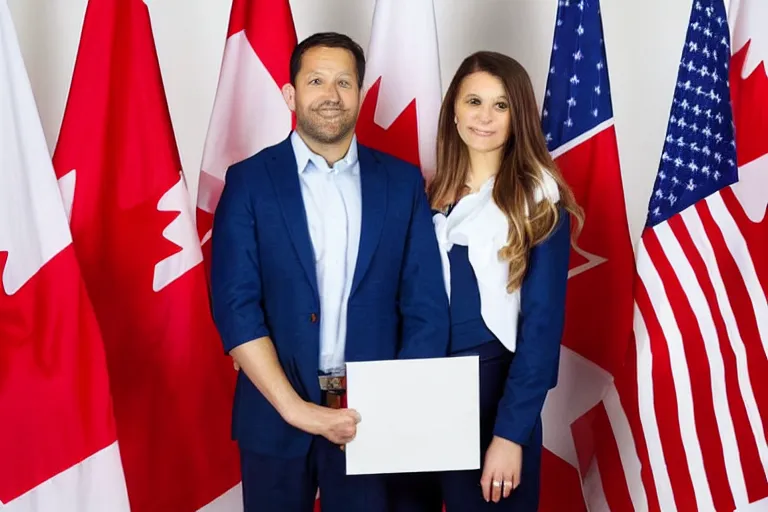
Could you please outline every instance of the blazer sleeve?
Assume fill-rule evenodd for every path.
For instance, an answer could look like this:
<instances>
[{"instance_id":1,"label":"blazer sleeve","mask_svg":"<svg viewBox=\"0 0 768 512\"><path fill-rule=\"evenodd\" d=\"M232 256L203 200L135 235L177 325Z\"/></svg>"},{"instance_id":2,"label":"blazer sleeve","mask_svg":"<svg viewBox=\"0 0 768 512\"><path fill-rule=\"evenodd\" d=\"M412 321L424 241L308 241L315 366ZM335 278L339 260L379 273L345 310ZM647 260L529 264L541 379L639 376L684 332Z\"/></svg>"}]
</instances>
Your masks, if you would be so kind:
<instances>
[{"instance_id":1,"label":"blazer sleeve","mask_svg":"<svg viewBox=\"0 0 768 512\"><path fill-rule=\"evenodd\" d=\"M398 303L401 316L401 345L398 357L404 359L442 357L447 354L449 330L449 305L443 281L441 261L422 176L417 168L408 168L414 175L413 186L412 213L409 223L402 267L400 277Z\"/></svg>"},{"instance_id":2,"label":"blazer sleeve","mask_svg":"<svg viewBox=\"0 0 768 512\"><path fill-rule=\"evenodd\" d=\"M226 354L238 346L252 340L269 335L264 319L257 239L256 220L247 180L247 173L251 170L244 161L228 169L222 195L215 211L211 243L211 301L214 321L219 332Z\"/></svg>"},{"instance_id":3,"label":"blazer sleeve","mask_svg":"<svg viewBox=\"0 0 768 512\"><path fill-rule=\"evenodd\" d=\"M526 445L540 416L547 392L556 385L561 341L564 327L566 288L570 250L570 221L568 212L561 208L558 225L548 239L530 251L529 266L521 288L521 310L516 349L503 395L498 408L494 434L519 444Z\"/></svg>"}]
</instances>

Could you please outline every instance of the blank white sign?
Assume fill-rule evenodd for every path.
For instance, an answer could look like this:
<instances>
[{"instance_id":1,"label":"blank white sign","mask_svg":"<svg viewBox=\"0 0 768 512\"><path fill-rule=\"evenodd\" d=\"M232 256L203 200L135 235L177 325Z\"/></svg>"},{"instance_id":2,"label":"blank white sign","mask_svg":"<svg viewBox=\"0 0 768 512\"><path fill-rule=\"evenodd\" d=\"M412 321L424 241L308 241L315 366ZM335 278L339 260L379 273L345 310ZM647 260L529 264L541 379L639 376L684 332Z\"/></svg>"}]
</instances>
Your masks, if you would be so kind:
<instances>
[{"instance_id":1,"label":"blank white sign","mask_svg":"<svg viewBox=\"0 0 768 512\"><path fill-rule=\"evenodd\" d=\"M363 419L357 426L356 438L345 447L347 475L479 469L480 465L479 398L479 360L477 356L347 363L347 406L358 411Z\"/></svg>"}]
</instances>

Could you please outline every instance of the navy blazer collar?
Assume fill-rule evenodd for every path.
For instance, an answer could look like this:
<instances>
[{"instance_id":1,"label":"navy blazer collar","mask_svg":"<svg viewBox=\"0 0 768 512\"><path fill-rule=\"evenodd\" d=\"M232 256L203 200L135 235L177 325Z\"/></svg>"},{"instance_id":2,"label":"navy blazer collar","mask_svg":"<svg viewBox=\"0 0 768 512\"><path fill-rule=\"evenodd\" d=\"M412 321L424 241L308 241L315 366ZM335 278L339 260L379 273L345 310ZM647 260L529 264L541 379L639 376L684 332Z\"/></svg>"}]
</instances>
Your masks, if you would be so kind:
<instances>
[{"instance_id":1,"label":"navy blazer collar","mask_svg":"<svg viewBox=\"0 0 768 512\"><path fill-rule=\"evenodd\" d=\"M318 293L317 277L314 254L306 216L295 155L289 136L273 148L272 154L266 164L289 234L302 266L317 297ZM354 294L370 265L378 245L386 214L387 198L387 173L375 152L358 142L358 155L360 166L362 217L361 224L360 244L350 297Z\"/></svg>"}]
</instances>

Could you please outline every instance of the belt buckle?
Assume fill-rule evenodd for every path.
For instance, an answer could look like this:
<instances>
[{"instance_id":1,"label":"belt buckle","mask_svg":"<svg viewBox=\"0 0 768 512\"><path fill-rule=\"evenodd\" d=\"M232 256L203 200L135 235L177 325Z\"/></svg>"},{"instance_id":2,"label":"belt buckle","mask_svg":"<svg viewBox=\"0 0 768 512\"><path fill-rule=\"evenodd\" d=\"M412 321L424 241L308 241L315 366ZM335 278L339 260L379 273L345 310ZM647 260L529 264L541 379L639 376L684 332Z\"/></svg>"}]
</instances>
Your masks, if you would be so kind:
<instances>
[{"instance_id":1,"label":"belt buckle","mask_svg":"<svg viewBox=\"0 0 768 512\"><path fill-rule=\"evenodd\" d=\"M335 392L342 391L346 391L346 377L343 375L320 375L319 378L320 386L321 390Z\"/></svg>"},{"instance_id":2,"label":"belt buckle","mask_svg":"<svg viewBox=\"0 0 768 512\"><path fill-rule=\"evenodd\" d=\"M328 407L335 409L339 409L346 408L346 376L342 373L334 373L322 374L319 374L319 382L321 390L323 404Z\"/></svg>"}]
</instances>

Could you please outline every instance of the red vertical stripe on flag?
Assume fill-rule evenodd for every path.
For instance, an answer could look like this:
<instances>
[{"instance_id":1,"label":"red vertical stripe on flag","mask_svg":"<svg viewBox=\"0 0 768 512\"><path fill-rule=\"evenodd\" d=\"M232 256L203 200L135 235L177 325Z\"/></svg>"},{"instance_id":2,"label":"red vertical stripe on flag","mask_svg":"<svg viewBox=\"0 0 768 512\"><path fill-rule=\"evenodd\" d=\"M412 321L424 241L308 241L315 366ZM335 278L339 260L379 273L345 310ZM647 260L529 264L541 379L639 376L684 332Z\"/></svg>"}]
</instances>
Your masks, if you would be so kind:
<instances>
[{"instance_id":1,"label":"red vertical stripe on flag","mask_svg":"<svg viewBox=\"0 0 768 512\"><path fill-rule=\"evenodd\" d=\"M699 253L690 235L678 218L674 218L670 223L685 252L705 296L713 317L725 368L725 386L728 398L730 415L734 425L741 463L748 492L751 488L765 490L768 483L757 450L757 446L747 414L746 408L739 384L736 356L731 345L722 312L718 303L714 287L709 277L706 264ZM741 276L732 275L725 282L729 296L726 300L731 301L730 297L747 297ZM719 232L712 218L706 203L702 202L695 207L704 224L704 230L711 235ZM718 262L733 261L728 254L723 254L715 251ZM720 269L721 265L716 262L710 262ZM746 384L754 389L751 382Z\"/></svg>"},{"instance_id":2,"label":"red vertical stripe on flag","mask_svg":"<svg viewBox=\"0 0 768 512\"><path fill-rule=\"evenodd\" d=\"M764 431L768 432L768 378L768 361L758 328L756 315L739 266L728 247L720 228L708 208L700 208L699 212L716 256L719 270L722 276L740 334L744 343L748 362L750 377L763 421ZM741 211L741 207L729 188L722 192L723 199L730 210L738 215L736 210ZM756 267L767 263L763 257L762 262L758 259L751 259Z\"/></svg>"},{"instance_id":3,"label":"red vertical stripe on flag","mask_svg":"<svg viewBox=\"0 0 768 512\"><path fill-rule=\"evenodd\" d=\"M653 380L652 384L654 396L654 411L657 421L660 439L676 503L681 504L696 502L692 483L687 464L687 459L683 446L677 408L676 390L672 376L669 351L664 333L655 312L643 280L637 280L635 288L635 300L646 325L653 362L652 374ZM643 236L643 243L655 242L658 247L653 230L646 230ZM649 249L650 260L654 261Z\"/></svg>"},{"instance_id":4,"label":"red vertical stripe on flag","mask_svg":"<svg viewBox=\"0 0 768 512\"><path fill-rule=\"evenodd\" d=\"M763 488L766 484L766 479L758 456L757 447L751 428L739 385L735 353L732 349L720 306L719 306L713 285L707 272L706 264L699 253L689 233L679 218L674 218L670 223L692 267L708 303L715 325L721 354L724 362L725 378L724 384L728 399L730 416L733 422L747 488ZM695 207L701 219L706 218L711 222L707 205L702 202ZM707 233L716 233L717 226L708 223L704 228ZM736 283L743 284L742 279L728 279L726 290ZM718 254L717 258L722 261L725 255ZM718 264L712 261L713 266Z\"/></svg>"},{"instance_id":5,"label":"red vertical stripe on flag","mask_svg":"<svg viewBox=\"0 0 768 512\"><path fill-rule=\"evenodd\" d=\"M641 465L641 477L648 501L649 512L661 512L655 483L653 478L646 440L641 421L638 400L638 393L637 350L636 341L633 334L628 350L625 369L615 378L615 384L622 408L626 416L631 429L637 455ZM609 500L612 510L619 510L618 508L614 508ZM607 476L603 475L604 481ZM625 477L622 471L621 476ZM615 468L612 473L616 472Z\"/></svg>"},{"instance_id":6,"label":"red vertical stripe on flag","mask_svg":"<svg viewBox=\"0 0 768 512\"><path fill-rule=\"evenodd\" d=\"M749 383L753 390L762 421L761 426L765 434L768 430L768 361L758 329L756 316L739 266L727 246L721 230L705 204L697 207L717 259L717 265L725 283L726 292L731 305L741 338L744 344L749 375ZM737 432L740 448L740 454L745 475L749 497L753 500L768 495L768 483L763 465L759 458L756 441L751 431L745 431L743 426ZM732 194L731 189L723 192L724 198ZM741 210L738 202L732 206Z\"/></svg>"},{"instance_id":7,"label":"red vertical stripe on flag","mask_svg":"<svg viewBox=\"0 0 768 512\"><path fill-rule=\"evenodd\" d=\"M676 323L681 335L691 387L694 417L699 444L714 503L718 510L733 510L734 505L728 483L723 454L723 448L715 416L710 369L700 327L675 270L675 264L664 252L654 230L654 236L644 237L647 250L658 271L672 309ZM682 220L677 216L669 220L670 226ZM664 420L666 416L659 415L660 419Z\"/></svg>"}]
</instances>

